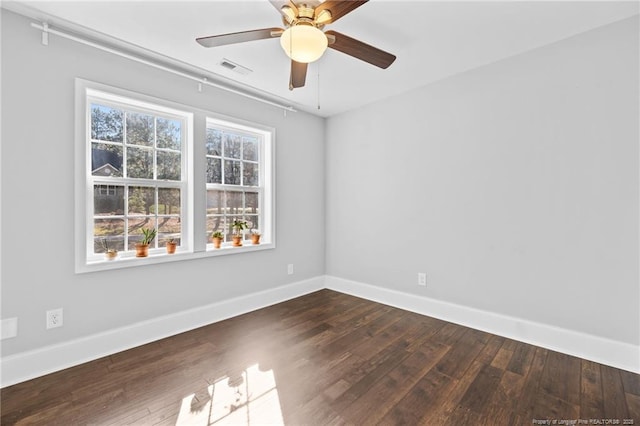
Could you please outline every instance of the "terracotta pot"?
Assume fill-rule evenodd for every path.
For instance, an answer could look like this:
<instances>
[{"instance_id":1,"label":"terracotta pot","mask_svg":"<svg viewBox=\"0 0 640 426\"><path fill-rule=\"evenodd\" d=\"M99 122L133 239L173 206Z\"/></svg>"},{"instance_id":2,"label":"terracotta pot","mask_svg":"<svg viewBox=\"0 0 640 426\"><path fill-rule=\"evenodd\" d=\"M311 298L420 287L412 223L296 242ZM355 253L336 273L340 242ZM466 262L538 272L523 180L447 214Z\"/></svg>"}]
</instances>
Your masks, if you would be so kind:
<instances>
[{"instance_id":1,"label":"terracotta pot","mask_svg":"<svg viewBox=\"0 0 640 426\"><path fill-rule=\"evenodd\" d=\"M232 240L233 238L233 243L231 244L235 247L239 247L242 246L242 235L233 235Z\"/></svg>"},{"instance_id":2,"label":"terracotta pot","mask_svg":"<svg viewBox=\"0 0 640 426\"><path fill-rule=\"evenodd\" d=\"M220 249L222 241L222 238L214 237L213 240L214 248L219 249Z\"/></svg>"},{"instance_id":3,"label":"terracotta pot","mask_svg":"<svg viewBox=\"0 0 640 426\"><path fill-rule=\"evenodd\" d=\"M166 249L168 254L174 254L176 250L177 244L176 242L167 242L166 245Z\"/></svg>"},{"instance_id":4,"label":"terracotta pot","mask_svg":"<svg viewBox=\"0 0 640 426\"><path fill-rule=\"evenodd\" d=\"M260 239L261 235L259 234L252 234L251 237L252 243L255 245L260 244Z\"/></svg>"},{"instance_id":5,"label":"terracotta pot","mask_svg":"<svg viewBox=\"0 0 640 426\"><path fill-rule=\"evenodd\" d=\"M105 253L105 258L110 261L113 260L115 260L118 254L119 253L115 250L110 250L106 252Z\"/></svg>"},{"instance_id":6,"label":"terracotta pot","mask_svg":"<svg viewBox=\"0 0 640 426\"><path fill-rule=\"evenodd\" d=\"M135 245L136 253L136 257L148 257L148 253L149 245L147 244L137 244Z\"/></svg>"}]
</instances>

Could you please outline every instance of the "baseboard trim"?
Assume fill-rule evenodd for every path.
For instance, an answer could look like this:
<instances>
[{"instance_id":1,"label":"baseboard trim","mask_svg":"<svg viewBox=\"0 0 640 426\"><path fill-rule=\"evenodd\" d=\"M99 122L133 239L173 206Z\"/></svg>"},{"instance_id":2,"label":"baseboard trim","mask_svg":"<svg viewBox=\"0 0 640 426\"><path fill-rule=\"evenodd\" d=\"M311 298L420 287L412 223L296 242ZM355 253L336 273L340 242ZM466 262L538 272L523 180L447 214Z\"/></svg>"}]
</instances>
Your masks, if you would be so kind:
<instances>
[{"instance_id":1,"label":"baseboard trim","mask_svg":"<svg viewBox=\"0 0 640 426\"><path fill-rule=\"evenodd\" d=\"M74 340L0 358L0 388L8 386L71 367L122 351L288 300L326 288L425 315L549 349L640 374L640 347L626 343L539 323L449 303L332 276L320 276L309 279L153 319Z\"/></svg>"},{"instance_id":2,"label":"baseboard trim","mask_svg":"<svg viewBox=\"0 0 640 426\"><path fill-rule=\"evenodd\" d=\"M570 355L640 374L640 346L612 340L597 336L485 311L423 297L332 276L325 276L325 288L348 294L465 326Z\"/></svg>"},{"instance_id":3,"label":"baseboard trim","mask_svg":"<svg viewBox=\"0 0 640 426\"><path fill-rule=\"evenodd\" d=\"M320 276L286 285L180 312L66 342L8 356L0 359L0 387L5 387L61 370L177 334L301 296L324 288L324 277Z\"/></svg>"}]
</instances>

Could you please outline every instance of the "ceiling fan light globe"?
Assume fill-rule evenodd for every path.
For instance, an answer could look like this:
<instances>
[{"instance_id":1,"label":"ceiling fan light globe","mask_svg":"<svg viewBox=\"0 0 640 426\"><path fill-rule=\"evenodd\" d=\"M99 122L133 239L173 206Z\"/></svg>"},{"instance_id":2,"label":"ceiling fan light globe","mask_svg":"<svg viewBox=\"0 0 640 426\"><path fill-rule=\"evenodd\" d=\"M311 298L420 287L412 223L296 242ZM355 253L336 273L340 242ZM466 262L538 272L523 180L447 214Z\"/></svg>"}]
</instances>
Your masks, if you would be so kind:
<instances>
[{"instance_id":1,"label":"ceiling fan light globe","mask_svg":"<svg viewBox=\"0 0 640 426\"><path fill-rule=\"evenodd\" d=\"M327 48L328 42L326 35L322 31L315 27L310 25L297 25L289 28L284 31L280 38L281 46L285 52L292 60L302 63L309 63L318 60L323 54Z\"/></svg>"}]
</instances>

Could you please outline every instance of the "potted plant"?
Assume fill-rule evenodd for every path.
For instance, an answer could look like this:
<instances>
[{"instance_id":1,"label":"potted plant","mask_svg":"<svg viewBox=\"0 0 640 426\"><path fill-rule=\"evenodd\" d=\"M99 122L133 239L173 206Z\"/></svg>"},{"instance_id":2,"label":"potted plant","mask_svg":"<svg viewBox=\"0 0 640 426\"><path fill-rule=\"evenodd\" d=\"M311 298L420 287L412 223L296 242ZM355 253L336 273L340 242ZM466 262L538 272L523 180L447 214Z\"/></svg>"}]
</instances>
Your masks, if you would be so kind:
<instances>
[{"instance_id":1,"label":"potted plant","mask_svg":"<svg viewBox=\"0 0 640 426\"><path fill-rule=\"evenodd\" d=\"M143 238L140 243L135 244L136 252L136 257L148 257L148 252L149 244L153 241L157 234L157 230L154 228L151 229L147 228L142 228Z\"/></svg>"},{"instance_id":2,"label":"potted plant","mask_svg":"<svg viewBox=\"0 0 640 426\"><path fill-rule=\"evenodd\" d=\"M101 239L103 250L104 248L105 258L108 260L114 260L117 256L118 252L116 249L112 248L109 247L107 238L102 238L102 241Z\"/></svg>"},{"instance_id":3,"label":"potted plant","mask_svg":"<svg viewBox=\"0 0 640 426\"><path fill-rule=\"evenodd\" d=\"M252 244L256 245L261 243L260 242L261 235L260 232L257 230L252 230L251 232L251 236Z\"/></svg>"},{"instance_id":4,"label":"potted plant","mask_svg":"<svg viewBox=\"0 0 640 426\"><path fill-rule=\"evenodd\" d=\"M177 246L177 243L174 238L170 238L166 243L166 249L168 254L174 254L176 250Z\"/></svg>"},{"instance_id":5,"label":"potted plant","mask_svg":"<svg viewBox=\"0 0 640 426\"><path fill-rule=\"evenodd\" d=\"M247 229L247 222L243 220L234 220L233 225L232 223L233 234L232 238L233 242L232 244L234 247L238 247L242 246L243 234L243 230Z\"/></svg>"},{"instance_id":6,"label":"potted plant","mask_svg":"<svg viewBox=\"0 0 640 426\"><path fill-rule=\"evenodd\" d=\"M212 234L212 239L214 246L214 248L219 249L224 238L223 232L219 231L214 231Z\"/></svg>"}]
</instances>

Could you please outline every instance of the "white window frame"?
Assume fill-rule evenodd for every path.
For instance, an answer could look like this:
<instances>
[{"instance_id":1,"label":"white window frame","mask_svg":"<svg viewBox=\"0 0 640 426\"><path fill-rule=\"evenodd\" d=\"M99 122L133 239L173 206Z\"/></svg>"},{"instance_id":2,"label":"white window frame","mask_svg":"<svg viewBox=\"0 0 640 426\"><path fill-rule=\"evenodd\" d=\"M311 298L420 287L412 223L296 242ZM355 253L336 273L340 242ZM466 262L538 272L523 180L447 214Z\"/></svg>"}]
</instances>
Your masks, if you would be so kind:
<instances>
[{"instance_id":1,"label":"white window frame","mask_svg":"<svg viewBox=\"0 0 640 426\"><path fill-rule=\"evenodd\" d=\"M221 183L217 184L206 183L206 190L215 189L227 191L250 192L257 192L259 199L259 216L261 225L259 230L261 234L261 244L268 245L275 242L275 227L273 197L273 161L267 161L263 159L273 159L273 129L265 128L236 119L224 118L218 115L206 117L206 129L210 126L240 133L255 135L259 141L259 185L254 187ZM222 249L235 249L229 240L222 244ZM208 243L206 249L216 251L221 249L214 249L213 244ZM224 166L221 172L224 176ZM250 244L245 239L244 244Z\"/></svg>"},{"instance_id":2,"label":"white window frame","mask_svg":"<svg viewBox=\"0 0 640 426\"><path fill-rule=\"evenodd\" d=\"M275 248L275 129L270 127L222 115L217 113L82 79L77 78L75 97L75 198L75 272L81 273L124 268L145 265L266 250ZM184 188L181 199L182 237L180 249L176 254L167 255L163 246L151 251L148 258L135 258L135 251L120 252L116 261L108 261L103 256L93 253L93 182L103 183L105 178L91 176L90 111L90 97L97 94L116 103L124 101L123 109L131 110L131 102L141 108L171 112L171 115L184 115L186 122L182 152L182 181L164 181ZM260 245L245 244L241 247L225 246L221 249L214 249L210 241L211 230L206 230L206 120L215 120L261 134L263 138L260 173L262 195L260 208L262 237Z\"/></svg>"}]
</instances>

